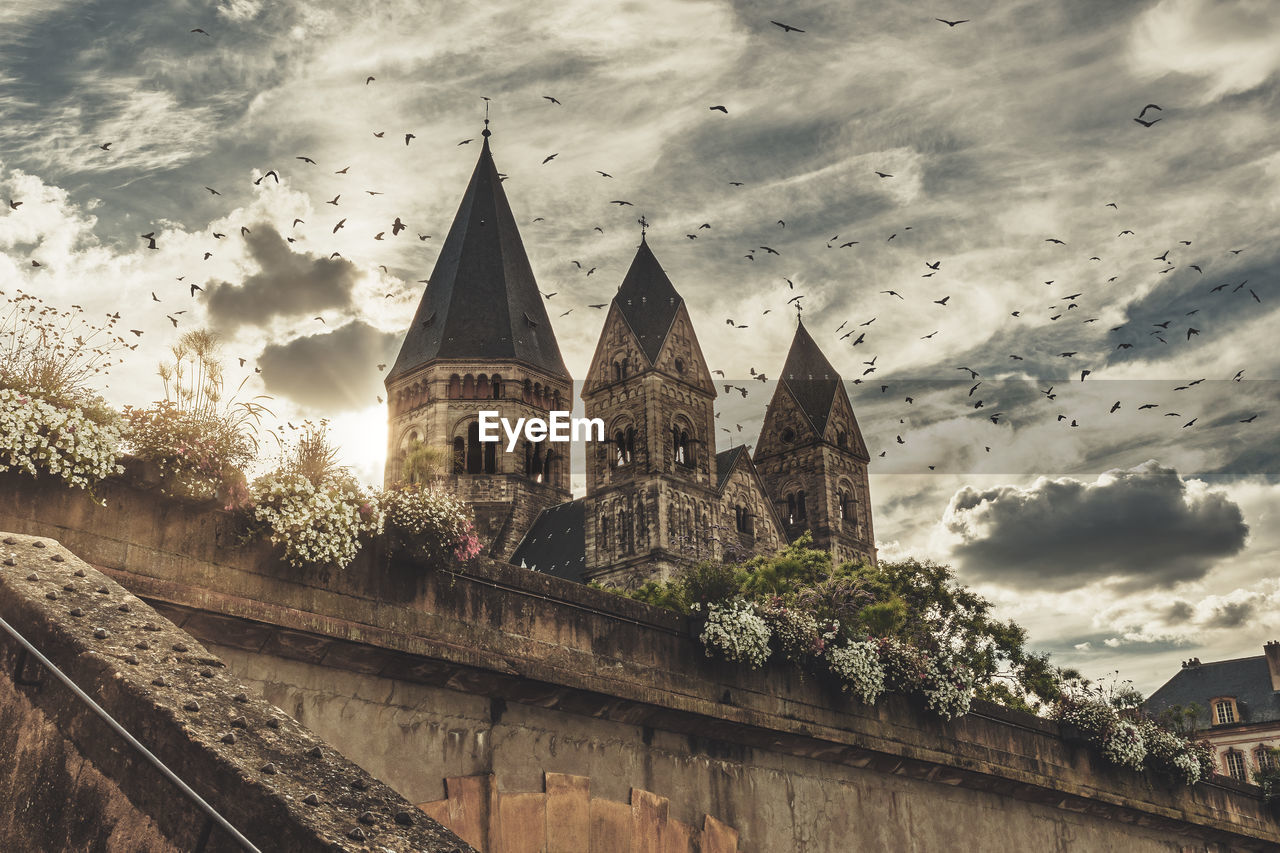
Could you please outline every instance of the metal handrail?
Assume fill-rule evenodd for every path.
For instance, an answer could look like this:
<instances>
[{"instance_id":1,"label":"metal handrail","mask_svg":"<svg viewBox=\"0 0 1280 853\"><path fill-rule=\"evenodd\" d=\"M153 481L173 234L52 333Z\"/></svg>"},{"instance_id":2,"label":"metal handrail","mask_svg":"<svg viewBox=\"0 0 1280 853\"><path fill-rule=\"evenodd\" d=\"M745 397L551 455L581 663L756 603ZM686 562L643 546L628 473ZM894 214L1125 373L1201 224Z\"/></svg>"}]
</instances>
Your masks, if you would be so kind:
<instances>
[{"instance_id":1,"label":"metal handrail","mask_svg":"<svg viewBox=\"0 0 1280 853\"><path fill-rule=\"evenodd\" d=\"M232 825L217 811L133 736L21 634L1 617L0 626L69 689L112 729L145 758L206 814L211 821L219 826L249 853L260 853L259 849ZM207 825L203 836L207 839L208 829Z\"/></svg>"}]
</instances>

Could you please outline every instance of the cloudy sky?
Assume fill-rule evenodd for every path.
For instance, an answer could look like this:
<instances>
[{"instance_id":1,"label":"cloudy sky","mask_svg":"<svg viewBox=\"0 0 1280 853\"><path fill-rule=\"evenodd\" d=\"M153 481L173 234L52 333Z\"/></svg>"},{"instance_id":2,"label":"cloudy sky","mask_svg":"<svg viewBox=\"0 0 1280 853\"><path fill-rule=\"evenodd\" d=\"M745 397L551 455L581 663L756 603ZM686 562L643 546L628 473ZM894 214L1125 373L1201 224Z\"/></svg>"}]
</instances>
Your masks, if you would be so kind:
<instances>
[{"instance_id":1,"label":"cloudy sky","mask_svg":"<svg viewBox=\"0 0 1280 853\"><path fill-rule=\"evenodd\" d=\"M1269 0L1051 0L909 3L564 0L556 4L253 0L29 0L0 10L0 290L83 306L91 318L118 310L140 344L106 381L113 403L146 403L163 393L154 366L182 331L207 325L223 334L230 386L248 376L242 397L268 393L279 421L328 416L348 462L370 482L380 478L385 416L378 363L392 361L477 157L486 96L505 185L571 373L582 376L604 319L601 312L631 261L641 212L652 224L649 242L689 305L708 363L751 392L721 397L721 441L753 442L771 386L749 376L779 371L795 324L792 296L848 386L873 458L872 493L880 553L946 560L1031 629L1035 644L1095 675L1115 669L1152 690L1192 654L1207 659L1259 654L1263 640L1280 637L1280 482L1277 323L1280 208L1280 32Z\"/></svg>"}]
</instances>

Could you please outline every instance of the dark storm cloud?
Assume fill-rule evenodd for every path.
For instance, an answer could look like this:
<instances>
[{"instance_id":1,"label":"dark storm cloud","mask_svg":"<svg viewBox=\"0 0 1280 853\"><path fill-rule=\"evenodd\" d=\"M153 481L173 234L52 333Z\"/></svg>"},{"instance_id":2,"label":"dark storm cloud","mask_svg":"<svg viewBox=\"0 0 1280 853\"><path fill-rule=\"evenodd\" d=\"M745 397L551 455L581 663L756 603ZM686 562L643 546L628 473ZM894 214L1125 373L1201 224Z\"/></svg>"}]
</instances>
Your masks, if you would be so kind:
<instances>
[{"instance_id":1,"label":"dark storm cloud","mask_svg":"<svg viewBox=\"0 0 1280 853\"><path fill-rule=\"evenodd\" d=\"M274 228L263 223L251 227L244 239L260 270L238 286L225 282L217 282L208 288L207 304L211 319L220 328L232 330L243 325L263 325L274 317L311 313L333 308L345 308L351 304L351 293L360 272L346 258L328 258L296 253Z\"/></svg>"},{"instance_id":2,"label":"dark storm cloud","mask_svg":"<svg viewBox=\"0 0 1280 853\"><path fill-rule=\"evenodd\" d=\"M1131 469L1111 471L1092 484L1072 479L1041 479L1028 488L1005 486L989 489L963 488L953 496L945 518L946 528L963 539L953 552L969 576L1014 587L1063 590L1080 587L1094 581L1111 580L1126 588L1166 586L1203 577L1217 560L1239 553L1244 547L1248 531L1240 507L1220 492L1192 490L1176 471L1151 461Z\"/></svg>"},{"instance_id":3,"label":"dark storm cloud","mask_svg":"<svg viewBox=\"0 0 1280 853\"><path fill-rule=\"evenodd\" d=\"M1247 599L1238 601L1228 601L1218 605L1203 623L1205 628L1237 628L1249 622L1255 613L1256 605L1255 601Z\"/></svg>"},{"instance_id":4,"label":"dark storm cloud","mask_svg":"<svg viewBox=\"0 0 1280 853\"><path fill-rule=\"evenodd\" d=\"M379 330L357 320L333 331L295 339L286 343L268 345L258 360L267 393L285 397L300 405L327 415L340 411L366 408L375 404L376 397L384 394L382 378L386 374L377 370L376 364L392 362L403 335Z\"/></svg>"}]
</instances>

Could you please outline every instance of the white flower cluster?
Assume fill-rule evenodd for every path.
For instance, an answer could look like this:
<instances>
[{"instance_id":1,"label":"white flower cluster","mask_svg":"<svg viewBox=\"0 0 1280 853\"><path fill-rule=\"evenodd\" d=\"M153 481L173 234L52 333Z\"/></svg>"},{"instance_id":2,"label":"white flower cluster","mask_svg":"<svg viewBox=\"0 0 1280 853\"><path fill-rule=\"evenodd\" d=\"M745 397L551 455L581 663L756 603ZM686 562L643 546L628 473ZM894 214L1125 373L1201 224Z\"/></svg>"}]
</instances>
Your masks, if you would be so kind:
<instances>
[{"instance_id":1,"label":"white flower cluster","mask_svg":"<svg viewBox=\"0 0 1280 853\"><path fill-rule=\"evenodd\" d=\"M1146 766L1171 774L1188 785L1193 785L1201 779L1205 771L1194 744L1166 729L1151 720L1145 720L1140 723L1140 733L1146 746Z\"/></svg>"},{"instance_id":2,"label":"white flower cluster","mask_svg":"<svg viewBox=\"0 0 1280 853\"><path fill-rule=\"evenodd\" d=\"M737 599L726 604L714 603L707 604L707 621L699 637L709 657L715 652L729 661L746 663L755 668L762 667L769 657L770 629L750 602Z\"/></svg>"},{"instance_id":3,"label":"white flower cluster","mask_svg":"<svg viewBox=\"0 0 1280 853\"><path fill-rule=\"evenodd\" d=\"M115 426L100 424L85 417L79 410L56 407L41 399L4 387L0 392L0 469L24 471L34 477L45 472L61 478L71 487L88 488L111 474L121 473L123 469L117 464L121 443L121 434Z\"/></svg>"},{"instance_id":4,"label":"white flower cluster","mask_svg":"<svg viewBox=\"0 0 1280 853\"><path fill-rule=\"evenodd\" d=\"M1138 771L1143 769L1147 751L1145 742L1137 726L1128 720L1118 720L1105 736L1101 744L1102 754L1109 762Z\"/></svg>"},{"instance_id":5,"label":"white flower cluster","mask_svg":"<svg viewBox=\"0 0 1280 853\"><path fill-rule=\"evenodd\" d=\"M843 690L854 693L866 704L873 704L885 690L885 673L880 661L877 642L868 640L851 642L830 649L827 654L827 661L831 671L840 680Z\"/></svg>"},{"instance_id":6,"label":"white flower cluster","mask_svg":"<svg viewBox=\"0 0 1280 853\"><path fill-rule=\"evenodd\" d=\"M466 502L442 488L411 486L384 491L379 500L385 512L386 528L400 537L406 545L430 558L452 557L464 561L477 555L481 549L479 541L475 535L471 511Z\"/></svg>"},{"instance_id":7,"label":"white flower cluster","mask_svg":"<svg viewBox=\"0 0 1280 853\"><path fill-rule=\"evenodd\" d=\"M969 711L972 697L974 677L971 669L946 655L934 655L925 667L922 691L929 708L945 719L953 719L963 715Z\"/></svg>"},{"instance_id":8,"label":"white flower cluster","mask_svg":"<svg viewBox=\"0 0 1280 853\"><path fill-rule=\"evenodd\" d=\"M785 606L779 603L768 603L761 608L760 614L769 627L775 644L784 658L795 663L802 663L810 658L821 655L824 643L816 618L810 613L801 609Z\"/></svg>"},{"instance_id":9,"label":"white flower cluster","mask_svg":"<svg viewBox=\"0 0 1280 853\"><path fill-rule=\"evenodd\" d=\"M276 472L260 478L254 485L255 517L271 527L271 542L283 547L287 561L293 566L328 565L344 568L353 560L359 549L361 539L374 536L383 530L384 515L375 496L364 493L355 483L329 479L316 486L303 475Z\"/></svg>"}]
</instances>

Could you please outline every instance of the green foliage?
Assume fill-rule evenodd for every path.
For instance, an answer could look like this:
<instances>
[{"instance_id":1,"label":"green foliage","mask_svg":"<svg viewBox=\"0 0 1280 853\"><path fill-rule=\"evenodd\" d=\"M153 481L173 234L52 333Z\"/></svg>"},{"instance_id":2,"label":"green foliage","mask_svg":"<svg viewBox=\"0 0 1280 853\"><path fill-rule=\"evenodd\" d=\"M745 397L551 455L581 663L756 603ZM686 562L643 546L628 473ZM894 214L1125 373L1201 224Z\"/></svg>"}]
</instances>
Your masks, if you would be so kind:
<instances>
[{"instance_id":1,"label":"green foliage","mask_svg":"<svg viewBox=\"0 0 1280 853\"><path fill-rule=\"evenodd\" d=\"M1264 797L1268 803L1274 807L1280 807L1280 749L1268 748L1271 756L1271 766L1257 770L1253 775L1254 783L1262 788Z\"/></svg>"},{"instance_id":2,"label":"green foliage","mask_svg":"<svg viewBox=\"0 0 1280 853\"><path fill-rule=\"evenodd\" d=\"M774 556L757 556L741 564L707 562L691 567L666 583L649 582L639 589L618 594L687 614L697 606L739 598L774 607L793 608L810 614L823 624L837 623L841 635L850 641L865 637L893 638L934 656L946 656L974 672L976 696L1029 711L1060 696L1062 677L1069 676L1050 663L1047 656L1026 649L1026 631L1014 622L995 618L991 602L959 583L950 567L930 561L908 560L832 565L830 553L813 548L808 532Z\"/></svg>"}]
</instances>

